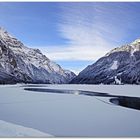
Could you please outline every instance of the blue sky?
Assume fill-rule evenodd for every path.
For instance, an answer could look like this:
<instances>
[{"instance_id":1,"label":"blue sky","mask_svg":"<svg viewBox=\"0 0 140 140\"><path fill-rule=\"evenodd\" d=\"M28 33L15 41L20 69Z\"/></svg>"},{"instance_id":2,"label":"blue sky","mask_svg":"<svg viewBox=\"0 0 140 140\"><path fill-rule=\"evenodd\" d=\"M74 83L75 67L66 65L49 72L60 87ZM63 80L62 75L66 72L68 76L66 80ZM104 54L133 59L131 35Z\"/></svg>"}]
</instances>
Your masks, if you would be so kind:
<instances>
[{"instance_id":1,"label":"blue sky","mask_svg":"<svg viewBox=\"0 0 140 140\"><path fill-rule=\"evenodd\" d=\"M23 42L26 46L34 48L39 48L48 57L52 60L56 62L66 69L70 69L77 73L83 69L88 65L93 63L99 58L106 54L111 49L131 42L140 37L140 3L135 3L131 2L127 3L110 3L96 2L84 3L80 2L76 3L52 2L32 2L28 3L24 2L12 2L14 3L6 2L0 2L0 25L10 32L14 36Z\"/></svg>"}]
</instances>

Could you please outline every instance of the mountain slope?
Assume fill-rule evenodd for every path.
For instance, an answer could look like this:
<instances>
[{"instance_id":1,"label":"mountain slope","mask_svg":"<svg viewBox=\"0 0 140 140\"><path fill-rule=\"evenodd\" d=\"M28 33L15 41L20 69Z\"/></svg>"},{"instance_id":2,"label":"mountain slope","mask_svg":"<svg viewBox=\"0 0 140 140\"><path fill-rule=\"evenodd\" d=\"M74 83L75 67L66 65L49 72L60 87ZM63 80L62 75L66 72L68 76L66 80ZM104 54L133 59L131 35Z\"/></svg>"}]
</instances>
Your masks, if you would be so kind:
<instances>
[{"instance_id":1,"label":"mountain slope","mask_svg":"<svg viewBox=\"0 0 140 140\"><path fill-rule=\"evenodd\" d=\"M111 51L101 58L95 63L86 67L83 71L79 73L80 74L69 83L86 84L140 84L140 39L138 39L133 42L127 45L121 46L123 47L116 48Z\"/></svg>"},{"instance_id":2,"label":"mountain slope","mask_svg":"<svg viewBox=\"0 0 140 140\"><path fill-rule=\"evenodd\" d=\"M0 83L15 83L19 82L30 83L67 83L75 77L75 74L72 72L64 70L57 64L49 60L46 56L41 53L39 49L34 49L26 47L26 46L15 38L13 37L6 31L2 28L0 28Z\"/></svg>"}]
</instances>

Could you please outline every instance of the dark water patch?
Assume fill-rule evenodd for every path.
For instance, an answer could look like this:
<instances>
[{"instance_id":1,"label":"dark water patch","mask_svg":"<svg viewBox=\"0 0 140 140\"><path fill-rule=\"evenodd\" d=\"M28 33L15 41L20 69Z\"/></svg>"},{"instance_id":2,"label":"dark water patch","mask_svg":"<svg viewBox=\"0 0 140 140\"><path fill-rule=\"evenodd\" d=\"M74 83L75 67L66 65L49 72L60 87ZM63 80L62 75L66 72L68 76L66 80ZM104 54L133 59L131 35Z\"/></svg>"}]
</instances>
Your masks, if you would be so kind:
<instances>
[{"instance_id":1,"label":"dark water patch","mask_svg":"<svg viewBox=\"0 0 140 140\"><path fill-rule=\"evenodd\" d=\"M73 94L73 90L59 90L55 89L57 90L53 89L48 89L44 88L46 89L42 88L24 88L24 90L32 91L39 92L53 93L67 94Z\"/></svg>"},{"instance_id":2,"label":"dark water patch","mask_svg":"<svg viewBox=\"0 0 140 140\"><path fill-rule=\"evenodd\" d=\"M54 93L58 94L56 93L64 94L74 94L81 95L94 96L109 97L116 97L118 96L110 95L107 93L94 92L90 91L75 90L71 90L57 89L53 89L39 88L24 88L24 90L32 91L39 92Z\"/></svg>"},{"instance_id":3,"label":"dark water patch","mask_svg":"<svg viewBox=\"0 0 140 140\"><path fill-rule=\"evenodd\" d=\"M139 110L140 110L140 98L138 97L124 97L126 96L122 97L112 98L111 97L110 102L115 104L121 106L134 109Z\"/></svg>"},{"instance_id":4,"label":"dark water patch","mask_svg":"<svg viewBox=\"0 0 140 140\"><path fill-rule=\"evenodd\" d=\"M91 96L95 96L100 98L100 102L101 101L105 103L109 103L104 101L99 97L104 97L109 98L109 102L114 104L117 105L124 107L130 108L133 109L140 110L140 98L138 97L121 96L117 95L112 95L108 93L104 93L96 92L88 91L76 90L72 90L58 89L54 89L38 88L24 88L24 90L38 92L50 93L63 94L69 94L82 95Z\"/></svg>"}]
</instances>

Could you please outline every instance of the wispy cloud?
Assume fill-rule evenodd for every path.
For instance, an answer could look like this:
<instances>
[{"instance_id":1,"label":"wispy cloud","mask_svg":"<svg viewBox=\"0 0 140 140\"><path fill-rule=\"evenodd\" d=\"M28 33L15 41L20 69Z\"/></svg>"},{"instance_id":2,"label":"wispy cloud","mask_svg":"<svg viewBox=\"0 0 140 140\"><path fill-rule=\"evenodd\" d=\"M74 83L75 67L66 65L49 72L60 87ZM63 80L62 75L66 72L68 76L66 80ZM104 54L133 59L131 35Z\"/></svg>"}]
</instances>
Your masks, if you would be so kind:
<instances>
[{"instance_id":1,"label":"wispy cloud","mask_svg":"<svg viewBox=\"0 0 140 140\"><path fill-rule=\"evenodd\" d=\"M40 48L45 55L46 53L46 57L47 56L51 59L56 61L57 60L67 60L65 61L69 60L73 61L74 60L95 60L101 56L105 55L105 53L110 49L104 48L102 46L102 50L101 47L99 49L95 49L91 47L86 45L86 47L82 46L62 46L60 47L56 46L56 47L54 46L50 48L51 47L40 47Z\"/></svg>"},{"instance_id":2,"label":"wispy cloud","mask_svg":"<svg viewBox=\"0 0 140 140\"><path fill-rule=\"evenodd\" d=\"M67 3L64 3L60 4L61 9L61 13L59 22L58 29L62 37L67 39L70 41L69 42L68 46L63 46L49 47L46 51L47 54L51 59L56 60L96 60L100 57L104 55L111 49L119 45L120 45L120 40L121 40L125 37L126 33L126 28L130 28L129 27L131 23L130 20L132 20L128 15L132 13L132 12L127 4L124 5L119 3Z\"/></svg>"}]
</instances>

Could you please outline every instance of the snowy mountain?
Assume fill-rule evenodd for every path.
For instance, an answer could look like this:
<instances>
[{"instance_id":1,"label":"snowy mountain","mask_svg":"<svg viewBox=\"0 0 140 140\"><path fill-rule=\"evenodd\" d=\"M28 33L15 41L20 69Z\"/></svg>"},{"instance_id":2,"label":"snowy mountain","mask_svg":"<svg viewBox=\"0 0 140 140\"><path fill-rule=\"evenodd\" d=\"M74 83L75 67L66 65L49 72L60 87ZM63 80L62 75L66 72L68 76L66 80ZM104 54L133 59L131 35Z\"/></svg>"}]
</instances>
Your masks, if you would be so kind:
<instances>
[{"instance_id":1,"label":"snowy mountain","mask_svg":"<svg viewBox=\"0 0 140 140\"><path fill-rule=\"evenodd\" d=\"M18 40L12 36L5 30L2 28L0 28L0 83L15 83L19 82L30 83L67 83L72 80L75 76L76 75L72 72L65 70L64 70L57 64L48 59L46 56L41 53L39 49L34 49L26 47L25 45Z\"/></svg>"},{"instance_id":2,"label":"snowy mountain","mask_svg":"<svg viewBox=\"0 0 140 140\"><path fill-rule=\"evenodd\" d=\"M138 39L131 43L112 50L103 57L101 58L95 63L86 67L83 71L79 73L80 74L69 83L88 84L140 84L140 39Z\"/></svg>"}]
</instances>

